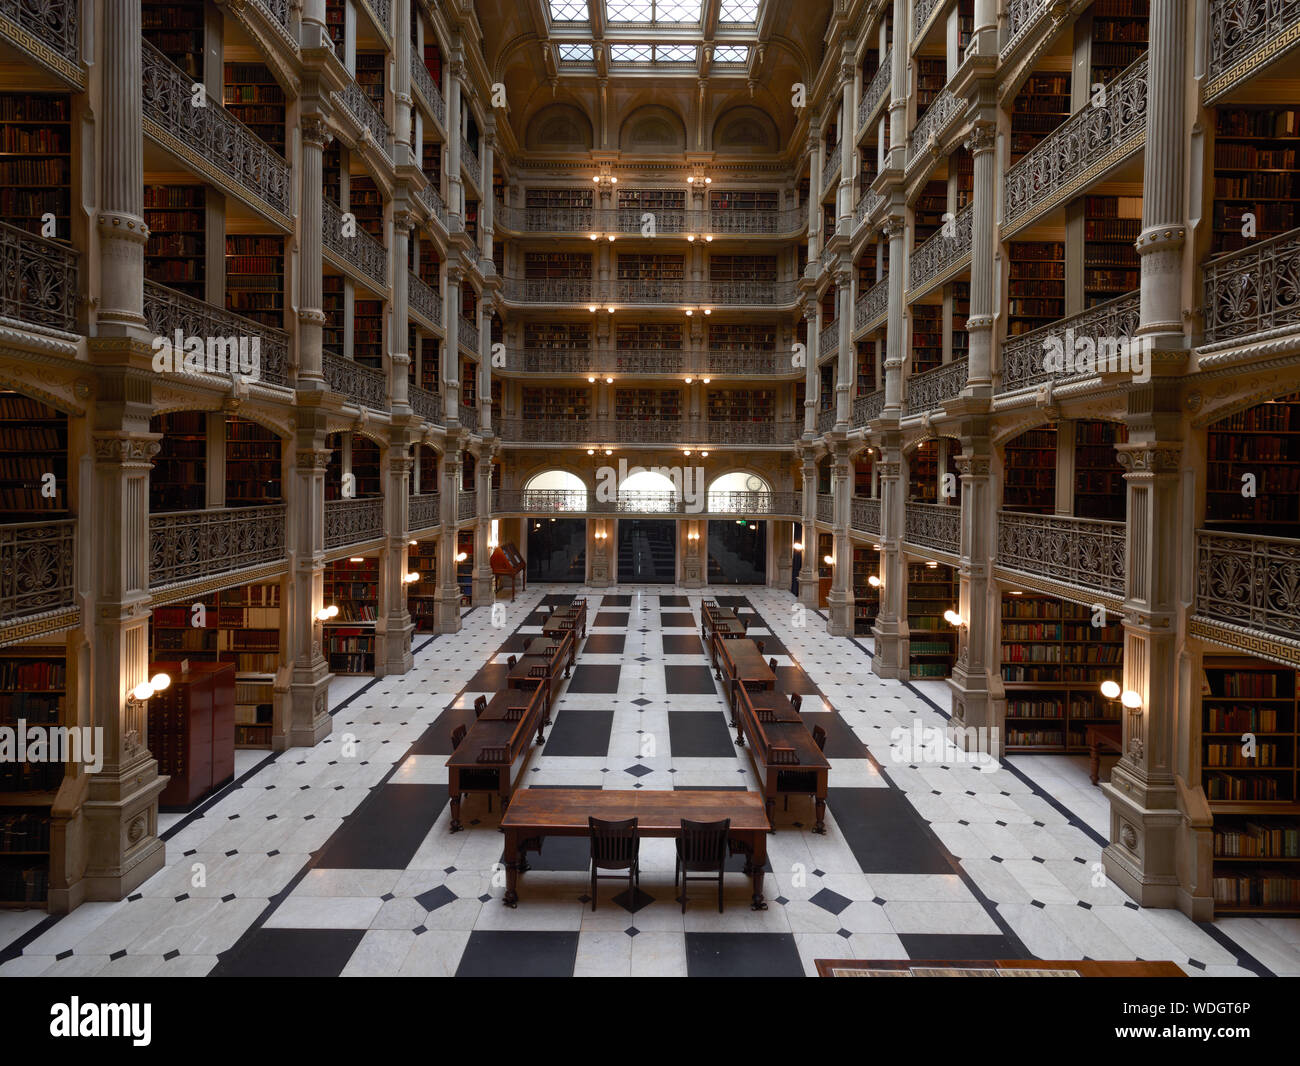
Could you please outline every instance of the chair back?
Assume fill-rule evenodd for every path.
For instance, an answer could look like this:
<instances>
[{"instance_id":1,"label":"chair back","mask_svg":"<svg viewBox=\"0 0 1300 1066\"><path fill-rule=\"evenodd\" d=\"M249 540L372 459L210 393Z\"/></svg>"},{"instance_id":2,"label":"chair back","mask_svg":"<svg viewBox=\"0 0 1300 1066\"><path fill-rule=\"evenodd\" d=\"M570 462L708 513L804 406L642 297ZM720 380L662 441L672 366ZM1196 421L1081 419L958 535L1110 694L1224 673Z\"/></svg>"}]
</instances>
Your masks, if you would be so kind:
<instances>
[{"instance_id":1,"label":"chair back","mask_svg":"<svg viewBox=\"0 0 1300 1066\"><path fill-rule=\"evenodd\" d=\"M508 658L507 662L507 666L508 670L512 670L516 664L517 660L515 655L511 654Z\"/></svg>"},{"instance_id":2,"label":"chair back","mask_svg":"<svg viewBox=\"0 0 1300 1066\"><path fill-rule=\"evenodd\" d=\"M776 719L775 715L770 709L762 708L757 709L757 717L759 722L774 722Z\"/></svg>"},{"instance_id":3,"label":"chair back","mask_svg":"<svg viewBox=\"0 0 1300 1066\"><path fill-rule=\"evenodd\" d=\"M522 720L526 711L526 707L520 706L513 706L507 708L504 716L504 720L510 722L517 722Z\"/></svg>"},{"instance_id":4,"label":"chair back","mask_svg":"<svg viewBox=\"0 0 1300 1066\"><path fill-rule=\"evenodd\" d=\"M453 746L453 750L457 750L467 733L467 726L464 724L460 724L451 732L451 741Z\"/></svg>"},{"instance_id":5,"label":"chair back","mask_svg":"<svg viewBox=\"0 0 1300 1066\"><path fill-rule=\"evenodd\" d=\"M769 668L774 675L777 670L777 661L775 657L769 658Z\"/></svg>"},{"instance_id":6,"label":"chair back","mask_svg":"<svg viewBox=\"0 0 1300 1066\"><path fill-rule=\"evenodd\" d=\"M474 704L475 718L481 717L488 705L488 701L486 695L480 695L475 700Z\"/></svg>"},{"instance_id":7,"label":"chair back","mask_svg":"<svg viewBox=\"0 0 1300 1066\"><path fill-rule=\"evenodd\" d=\"M795 765L799 763L798 754L795 748L786 746L774 746L769 749L769 760L774 765Z\"/></svg>"},{"instance_id":8,"label":"chair back","mask_svg":"<svg viewBox=\"0 0 1300 1066\"><path fill-rule=\"evenodd\" d=\"M529 678L547 678L550 667L547 665L535 665L530 667L529 672Z\"/></svg>"},{"instance_id":9,"label":"chair back","mask_svg":"<svg viewBox=\"0 0 1300 1066\"><path fill-rule=\"evenodd\" d=\"M790 701L796 712L800 712L802 700L800 693L792 693L789 697Z\"/></svg>"},{"instance_id":10,"label":"chair back","mask_svg":"<svg viewBox=\"0 0 1300 1066\"><path fill-rule=\"evenodd\" d=\"M686 819L681 820L680 854L683 864L688 870L719 869L727 857L727 846L730 824L730 818L712 822L699 822Z\"/></svg>"},{"instance_id":11,"label":"chair back","mask_svg":"<svg viewBox=\"0 0 1300 1066\"><path fill-rule=\"evenodd\" d=\"M627 867L637 856L638 844L638 821L636 817L618 821L608 821L588 816L592 859L598 867L611 868Z\"/></svg>"},{"instance_id":12,"label":"chair back","mask_svg":"<svg viewBox=\"0 0 1300 1066\"><path fill-rule=\"evenodd\" d=\"M486 746L480 751L476 761L480 763L505 763L510 761L509 748L505 746Z\"/></svg>"},{"instance_id":13,"label":"chair back","mask_svg":"<svg viewBox=\"0 0 1300 1066\"><path fill-rule=\"evenodd\" d=\"M813 739L819 749L824 751L827 736L826 731L821 725L815 725L812 733Z\"/></svg>"}]
</instances>

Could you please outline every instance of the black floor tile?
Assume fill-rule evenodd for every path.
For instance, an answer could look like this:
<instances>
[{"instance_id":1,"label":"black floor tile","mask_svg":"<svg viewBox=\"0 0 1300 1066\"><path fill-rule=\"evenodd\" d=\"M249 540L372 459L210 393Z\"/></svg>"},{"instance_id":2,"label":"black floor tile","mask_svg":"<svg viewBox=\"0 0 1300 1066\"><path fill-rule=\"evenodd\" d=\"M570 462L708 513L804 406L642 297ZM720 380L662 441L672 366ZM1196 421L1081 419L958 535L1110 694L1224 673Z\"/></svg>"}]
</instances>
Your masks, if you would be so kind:
<instances>
[{"instance_id":1,"label":"black floor tile","mask_svg":"<svg viewBox=\"0 0 1300 1066\"><path fill-rule=\"evenodd\" d=\"M1033 958L1021 946L1005 935L939 934L899 934L899 938L910 960L993 960L1007 958Z\"/></svg>"},{"instance_id":2,"label":"black floor tile","mask_svg":"<svg viewBox=\"0 0 1300 1066\"><path fill-rule=\"evenodd\" d=\"M688 975L692 977L802 977L804 972L793 934L687 932L685 936ZM692 886L695 891L707 890L708 885Z\"/></svg>"},{"instance_id":3,"label":"black floor tile","mask_svg":"<svg viewBox=\"0 0 1300 1066\"><path fill-rule=\"evenodd\" d=\"M464 950L456 975L463 977L572 977L579 937L579 932L531 931L502 931L485 930L472 932ZM522 886L520 907L526 906L526 873ZM494 899L490 905L501 906Z\"/></svg>"},{"instance_id":4,"label":"black floor tile","mask_svg":"<svg viewBox=\"0 0 1300 1066\"><path fill-rule=\"evenodd\" d=\"M573 675L566 692L573 693L618 693L621 665L603 665L583 664L579 663L573 670Z\"/></svg>"},{"instance_id":5,"label":"black floor tile","mask_svg":"<svg viewBox=\"0 0 1300 1066\"><path fill-rule=\"evenodd\" d=\"M562 709L556 715L543 749L545 756L580 757L595 757L607 755L614 714L612 710L588 710Z\"/></svg>"},{"instance_id":6,"label":"black floor tile","mask_svg":"<svg viewBox=\"0 0 1300 1066\"><path fill-rule=\"evenodd\" d=\"M453 749L450 737L457 725L464 724L468 729L476 719L472 707L457 708L452 707L443 711L416 741L408 754L421 755L450 755Z\"/></svg>"},{"instance_id":7,"label":"black floor tile","mask_svg":"<svg viewBox=\"0 0 1300 1066\"><path fill-rule=\"evenodd\" d=\"M716 694L718 690L713 679L713 672L708 665L675 665L669 664L664 666L666 689L667 694Z\"/></svg>"},{"instance_id":8,"label":"black floor tile","mask_svg":"<svg viewBox=\"0 0 1300 1066\"><path fill-rule=\"evenodd\" d=\"M680 595L662 595L658 598L661 608L688 608L690 605L688 597Z\"/></svg>"},{"instance_id":9,"label":"black floor tile","mask_svg":"<svg viewBox=\"0 0 1300 1066\"><path fill-rule=\"evenodd\" d=\"M820 691L805 672L797 666L778 666L777 673L777 689L782 692L789 693L798 693L802 695L820 695Z\"/></svg>"},{"instance_id":10,"label":"black floor tile","mask_svg":"<svg viewBox=\"0 0 1300 1066\"><path fill-rule=\"evenodd\" d=\"M813 712L801 714L810 735L816 725L821 725L826 731L827 737L824 753L829 759L864 759L868 757L868 752L866 747L840 715L836 713Z\"/></svg>"},{"instance_id":11,"label":"black floor tile","mask_svg":"<svg viewBox=\"0 0 1300 1066\"><path fill-rule=\"evenodd\" d=\"M355 811L329 839L315 865L319 868L372 869L405 869L436 821L449 799L446 785L389 784L374 789Z\"/></svg>"},{"instance_id":12,"label":"black floor tile","mask_svg":"<svg viewBox=\"0 0 1300 1066\"><path fill-rule=\"evenodd\" d=\"M627 611L609 611L601 610L595 614L590 624L594 627L626 628L629 616Z\"/></svg>"},{"instance_id":13,"label":"black floor tile","mask_svg":"<svg viewBox=\"0 0 1300 1066\"><path fill-rule=\"evenodd\" d=\"M529 641L536 639L536 635L517 632L506 639L496 653L500 655L517 654L525 650Z\"/></svg>"},{"instance_id":14,"label":"black floor tile","mask_svg":"<svg viewBox=\"0 0 1300 1066\"><path fill-rule=\"evenodd\" d=\"M663 651L665 655L705 654L704 644L697 634L670 634L664 633L662 637Z\"/></svg>"},{"instance_id":15,"label":"black floor tile","mask_svg":"<svg viewBox=\"0 0 1300 1066\"><path fill-rule=\"evenodd\" d=\"M839 828L864 873L950 874L954 872L945 850L902 792L891 788L831 788L828 792L828 805Z\"/></svg>"},{"instance_id":16,"label":"black floor tile","mask_svg":"<svg viewBox=\"0 0 1300 1066\"><path fill-rule=\"evenodd\" d=\"M626 640L625 634L592 633L581 643L578 653L580 657L583 653L599 654L623 654Z\"/></svg>"},{"instance_id":17,"label":"black floor tile","mask_svg":"<svg viewBox=\"0 0 1300 1066\"><path fill-rule=\"evenodd\" d=\"M750 602L747 597L739 595L720 595L716 597L717 604L721 607L741 608L750 606Z\"/></svg>"},{"instance_id":18,"label":"black floor tile","mask_svg":"<svg viewBox=\"0 0 1300 1066\"><path fill-rule=\"evenodd\" d=\"M600 605L603 608L616 607L630 607L634 598L630 595L604 595L601 600Z\"/></svg>"},{"instance_id":19,"label":"black floor tile","mask_svg":"<svg viewBox=\"0 0 1300 1066\"><path fill-rule=\"evenodd\" d=\"M786 647L779 638L769 632L753 633L751 628L751 638L764 644L764 654L768 656L785 656L789 654Z\"/></svg>"},{"instance_id":20,"label":"black floor tile","mask_svg":"<svg viewBox=\"0 0 1300 1066\"><path fill-rule=\"evenodd\" d=\"M546 606L551 607L568 605L574 601L576 597L575 594L547 594L541 600L539 606Z\"/></svg>"},{"instance_id":21,"label":"black floor tile","mask_svg":"<svg viewBox=\"0 0 1300 1066\"><path fill-rule=\"evenodd\" d=\"M495 693L505 686L509 669L506 663L495 664L487 662L473 677L466 686L465 691L477 693Z\"/></svg>"},{"instance_id":22,"label":"black floor tile","mask_svg":"<svg viewBox=\"0 0 1300 1066\"><path fill-rule=\"evenodd\" d=\"M683 628L694 629L697 623L694 615L689 612L675 612L665 611L660 613L660 624L663 629Z\"/></svg>"},{"instance_id":23,"label":"black floor tile","mask_svg":"<svg viewBox=\"0 0 1300 1066\"><path fill-rule=\"evenodd\" d=\"M338 977L364 936L365 930L337 929L268 929L259 927L245 934L232 949L222 955L209 976L249 977Z\"/></svg>"},{"instance_id":24,"label":"black floor tile","mask_svg":"<svg viewBox=\"0 0 1300 1066\"><path fill-rule=\"evenodd\" d=\"M588 873L590 868L590 837L551 837L543 838L541 853L529 851L526 856L530 868L537 871L560 872L579 872ZM589 881L576 877L573 881L574 896L579 895L582 888L589 888ZM521 891L526 894L528 876L526 871L521 878ZM499 860L504 866L505 860L503 851Z\"/></svg>"},{"instance_id":25,"label":"black floor tile","mask_svg":"<svg viewBox=\"0 0 1300 1066\"><path fill-rule=\"evenodd\" d=\"M668 711L668 717L671 751L673 758L724 758L736 755L737 750L734 743L734 735L728 727L727 720L723 715L688 711Z\"/></svg>"}]
</instances>

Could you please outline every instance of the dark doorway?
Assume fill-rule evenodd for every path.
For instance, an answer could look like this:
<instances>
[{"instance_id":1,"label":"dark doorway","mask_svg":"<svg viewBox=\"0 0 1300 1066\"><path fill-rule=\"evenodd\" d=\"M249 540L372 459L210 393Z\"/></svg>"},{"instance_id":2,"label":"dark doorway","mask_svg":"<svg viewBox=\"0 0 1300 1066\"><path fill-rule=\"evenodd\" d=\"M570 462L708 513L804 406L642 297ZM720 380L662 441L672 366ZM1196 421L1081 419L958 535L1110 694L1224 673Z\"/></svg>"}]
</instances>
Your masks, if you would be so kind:
<instances>
[{"instance_id":1,"label":"dark doorway","mask_svg":"<svg viewBox=\"0 0 1300 1066\"><path fill-rule=\"evenodd\" d=\"M675 583L676 522L668 520L620 519L618 526L618 579L620 583Z\"/></svg>"},{"instance_id":2,"label":"dark doorway","mask_svg":"<svg viewBox=\"0 0 1300 1066\"><path fill-rule=\"evenodd\" d=\"M708 524L708 584L766 584L766 522L741 519L736 520L711 520Z\"/></svg>"},{"instance_id":3,"label":"dark doorway","mask_svg":"<svg viewBox=\"0 0 1300 1066\"><path fill-rule=\"evenodd\" d=\"M569 518L528 518L528 538L527 542L528 580L544 582L584 582L585 572L586 520Z\"/></svg>"}]
</instances>

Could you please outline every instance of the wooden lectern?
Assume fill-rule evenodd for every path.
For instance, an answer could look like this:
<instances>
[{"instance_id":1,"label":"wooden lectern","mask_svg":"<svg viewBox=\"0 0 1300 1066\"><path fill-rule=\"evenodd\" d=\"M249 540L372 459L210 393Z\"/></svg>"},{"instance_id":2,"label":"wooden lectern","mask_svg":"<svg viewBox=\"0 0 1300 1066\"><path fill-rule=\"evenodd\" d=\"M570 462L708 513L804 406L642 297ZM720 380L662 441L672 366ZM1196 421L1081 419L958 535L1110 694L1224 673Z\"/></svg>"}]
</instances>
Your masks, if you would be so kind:
<instances>
[{"instance_id":1,"label":"wooden lectern","mask_svg":"<svg viewBox=\"0 0 1300 1066\"><path fill-rule=\"evenodd\" d=\"M512 602L515 597L516 588L515 583L517 575L521 580L520 590L526 589L526 564L513 543L506 543L497 547L491 555L490 562L498 590L499 590L503 579L508 578L510 582Z\"/></svg>"}]
</instances>

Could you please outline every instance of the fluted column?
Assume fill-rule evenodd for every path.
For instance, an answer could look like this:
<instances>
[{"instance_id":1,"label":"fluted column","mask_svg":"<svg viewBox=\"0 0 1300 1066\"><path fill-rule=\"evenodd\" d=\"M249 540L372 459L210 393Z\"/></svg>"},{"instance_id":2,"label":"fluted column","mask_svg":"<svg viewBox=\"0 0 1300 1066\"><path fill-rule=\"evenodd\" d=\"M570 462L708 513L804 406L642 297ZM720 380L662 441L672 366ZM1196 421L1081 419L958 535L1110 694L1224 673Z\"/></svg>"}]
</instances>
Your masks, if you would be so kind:
<instances>
[{"instance_id":1,"label":"fluted column","mask_svg":"<svg viewBox=\"0 0 1300 1066\"><path fill-rule=\"evenodd\" d=\"M408 504L411 472L415 459L410 455L411 445L404 429L395 428L385 453L383 466L385 546L381 554L378 614L376 628L375 677L406 673L413 664L411 644L414 627L409 610L405 575L409 568Z\"/></svg>"},{"instance_id":2,"label":"fluted column","mask_svg":"<svg viewBox=\"0 0 1300 1066\"><path fill-rule=\"evenodd\" d=\"M323 149L332 139L325 117L320 111L313 111L302 118L301 177L298 226L299 256L299 284L297 389L322 392L328 388L322 374L323 352L323 328L327 320L323 310L323 236Z\"/></svg>"},{"instance_id":3,"label":"fluted column","mask_svg":"<svg viewBox=\"0 0 1300 1066\"><path fill-rule=\"evenodd\" d=\"M461 312L461 299L462 271L458 266L446 268L444 319L445 338L442 353L441 378L444 403L444 415L449 428L459 424L459 400L460 384L459 361L459 324Z\"/></svg>"},{"instance_id":4,"label":"fluted column","mask_svg":"<svg viewBox=\"0 0 1300 1066\"><path fill-rule=\"evenodd\" d=\"M484 446L482 453L478 456L475 482L477 519L474 532L475 540L474 569L472 593L472 605L489 605L493 602L495 581L490 563L490 552L488 545L491 517L491 499L492 453L489 447Z\"/></svg>"},{"instance_id":5,"label":"fluted column","mask_svg":"<svg viewBox=\"0 0 1300 1066\"><path fill-rule=\"evenodd\" d=\"M853 305L853 272L845 267L836 271L837 299L838 350L836 396L835 408L836 414L835 423L836 429L846 432L850 427L852 407L852 393L856 370L856 354L852 341Z\"/></svg>"},{"instance_id":6,"label":"fluted column","mask_svg":"<svg viewBox=\"0 0 1300 1066\"><path fill-rule=\"evenodd\" d=\"M316 407L299 408L295 444L295 462L287 500L287 542L290 547L291 577L285 625L286 659L291 664L288 716L284 737L277 726L272 739L273 747L311 746L330 733L333 722L328 713L329 669L323 653L323 629L315 613L326 605L323 598L325 473L331 453L326 445L327 427L323 412Z\"/></svg>"},{"instance_id":7,"label":"fluted column","mask_svg":"<svg viewBox=\"0 0 1300 1066\"><path fill-rule=\"evenodd\" d=\"M437 544L437 590L435 596L435 631L441 633L455 633L461 629L460 593L457 577L457 530L458 500L462 478L461 454L456 445L449 442L447 451L443 458L440 498L442 525Z\"/></svg>"},{"instance_id":8,"label":"fluted column","mask_svg":"<svg viewBox=\"0 0 1300 1066\"><path fill-rule=\"evenodd\" d=\"M411 85L412 37L411 30L411 4L398 1L394 4L393 51L394 60L392 86L394 105L393 138L393 157L395 166L420 167L419 146L414 144L415 128L412 109L414 103Z\"/></svg>"},{"instance_id":9,"label":"fluted column","mask_svg":"<svg viewBox=\"0 0 1300 1066\"><path fill-rule=\"evenodd\" d=\"M853 478L848 443L842 440L835 443L832 450L833 459L832 474L834 566L832 572L832 585L828 598L828 631L831 635L850 636L854 633L853 614L854 600L852 584L853 558L852 545L848 534Z\"/></svg>"},{"instance_id":10,"label":"fluted column","mask_svg":"<svg viewBox=\"0 0 1300 1066\"><path fill-rule=\"evenodd\" d=\"M821 232L822 222L820 191L822 176L822 148L820 134L820 125L815 116L809 127L809 139L807 147L809 154L809 208L808 265L815 275L822 244Z\"/></svg>"},{"instance_id":11,"label":"fluted column","mask_svg":"<svg viewBox=\"0 0 1300 1066\"><path fill-rule=\"evenodd\" d=\"M995 57L998 51L997 44L998 20L998 0L974 0L973 11L973 29L971 45L980 55Z\"/></svg>"},{"instance_id":12,"label":"fluted column","mask_svg":"<svg viewBox=\"0 0 1300 1066\"><path fill-rule=\"evenodd\" d=\"M489 117L485 123L484 135L480 138L480 149L482 157L483 172L479 227L480 241L480 260L482 273L487 273L492 262L494 235L494 203L493 182L495 138L495 120Z\"/></svg>"},{"instance_id":13,"label":"fluted column","mask_svg":"<svg viewBox=\"0 0 1300 1066\"><path fill-rule=\"evenodd\" d=\"M842 110L840 126L840 177L837 196L837 231L846 237L852 234L854 205L852 196L856 151L855 63L852 50L855 42L850 39L845 42L843 59L840 70Z\"/></svg>"},{"instance_id":14,"label":"fluted column","mask_svg":"<svg viewBox=\"0 0 1300 1066\"><path fill-rule=\"evenodd\" d=\"M910 0L893 0L893 40L889 60L891 64L890 119L889 167L903 169L908 124L907 120L909 89L908 81Z\"/></svg>"},{"instance_id":15,"label":"fluted column","mask_svg":"<svg viewBox=\"0 0 1300 1066\"><path fill-rule=\"evenodd\" d=\"M484 292L484 298L479 300L476 310L477 324L479 335L479 357L476 369L477 412L479 417L479 435L490 433L492 428L491 395L491 318L489 305Z\"/></svg>"},{"instance_id":16,"label":"fluted column","mask_svg":"<svg viewBox=\"0 0 1300 1066\"><path fill-rule=\"evenodd\" d=\"M389 391L393 413L400 415L409 413L409 371L412 355L407 349L409 342L409 245L416 218L413 212L407 210L404 204L393 211L393 243L391 276L393 280L391 307L391 322L388 339Z\"/></svg>"},{"instance_id":17,"label":"fluted column","mask_svg":"<svg viewBox=\"0 0 1300 1066\"><path fill-rule=\"evenodd\" d=\"M880 445L881 459L877 465L881 500L880 607L873 630L874 641L873 672L883 677L905 679L909 676L908 659L908 640L905 634L905 568L901 549L904 527L904 504L905 486L902 475L902 437L895 429L883 433Z\"/></svg>"},{"instance_id":18,"label":"fluted column","mask_svg":"<svg viewBox=\"0 0 1300 1066\"><path fill-rule=\"evenodd\" d=\"M457 45L453 51L453 56L448 66L446 122L447 126L447 166L448 192L447 209L460 217L463 223L465 208L463 181L461 173L461 148L462 80L465 74L463 57Z\"/></svg>"},{"instance_id":19,"label":"fluted column","mask_svg":"<svg viewBox=\"0 0 1300 1066\"><path fill-rule=\"evenodd\" d=\"M996 180L995 127L992 123L979 122L972 130L965 146L973 155L974 178L972 205L972 264L970 278L970 310L966 326L969 337L968 390L976 395L991 396L995 316L994 285L996 243L995 228Z\"/></svg>"},{"instance_id":20,"label":"fluted column","mask_svg":"<svg viewBox=\"0 0 1300 1066\"><path fill-rule=\"evenodd\" d=\"M804 307L804 317L807 327L805 390L804 431L805 437L816 436L816 414L820 384L820 374L818 366L821 316L820 305L813 300Z\"/></svg>"},{"instance_id":21,"label":"fluted column","mask_svg":"<svg viewBox=\"0 0 1300 1066\"><path fill-rule=\"evenodd\" d=\"M904 311L904 283L906 271L905 226L902 216L893 215L881 227L890 244L890 269L888 275L888 311L884 366L885 374L884 384L885 398L883 417L898 419L902 403L902 375L904 360L902 347Z\"/></svg>"},{"instance_id":22,"label":"fluted column","mask_svg":"<svg viewBox=\"0 0 1300 1066\"><path fill-rule=\"evenodd\" d=\"M819 596L818 592L817 535L816 523L817 473L816 450L810 446L800 447L802 485L802 540L801 567L799 575L799 602L814 609L818 607Z\"/></svg>"}]
</instances>

